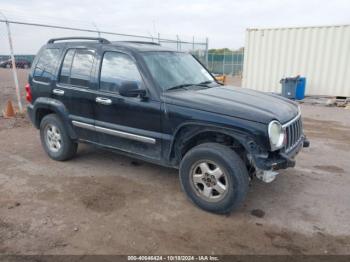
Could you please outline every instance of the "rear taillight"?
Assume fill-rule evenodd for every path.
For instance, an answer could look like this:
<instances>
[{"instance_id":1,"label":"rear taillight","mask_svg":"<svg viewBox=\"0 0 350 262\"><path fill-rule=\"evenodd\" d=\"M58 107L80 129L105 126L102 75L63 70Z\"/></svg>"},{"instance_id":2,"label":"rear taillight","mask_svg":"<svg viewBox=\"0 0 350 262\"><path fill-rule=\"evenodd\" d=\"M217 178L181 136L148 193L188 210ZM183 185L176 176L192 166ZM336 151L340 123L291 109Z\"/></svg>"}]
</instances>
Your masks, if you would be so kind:
<instances>
[{"instance_id":1,"label":"rear taillight","mask_svg":"<svg viewBox=\"0 0 350 262\"><path fill-rule=\"evenodd\" d=\"M29 83L25 85L26 95L26 99L30 104L32 101L32 96L30 84Z\"/></svg>"}]
</instances>

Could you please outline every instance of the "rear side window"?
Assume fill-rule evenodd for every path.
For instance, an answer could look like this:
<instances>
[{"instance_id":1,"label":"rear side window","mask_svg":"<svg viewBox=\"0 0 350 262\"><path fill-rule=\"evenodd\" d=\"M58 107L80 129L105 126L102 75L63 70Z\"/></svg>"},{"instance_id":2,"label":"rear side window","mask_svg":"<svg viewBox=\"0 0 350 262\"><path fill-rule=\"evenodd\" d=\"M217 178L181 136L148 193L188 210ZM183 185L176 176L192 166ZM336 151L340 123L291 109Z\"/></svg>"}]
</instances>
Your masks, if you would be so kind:
<instances>
[{"instance_id":1,"label":"rear side window","mask_svg":"<svg viewBox=\"0 0 350 262\"><path fill-rule=\"evenodd\" d=\"M141 82L141 76L135 63L131 58L131 57L125 54L116 52L106 52L103 57L100 79L100 89L105 91L114 92L118 93L120 86L123 81L134 81L140 84Z\"/></svg>"},{"instance_id":2,"label":"rear side window","mask_svg":"<svg viewBox=\"0 0 350 262\"><path fill-rule=\"evenodd\" d=\"M50 80L54 78L55 71L58 60L60 54L60 50L58 49L45 49L41 54L39 59L36 65L34 70L33 75L34 80L44 82L50 82Z\"/></svg>"},{"instance_id":3,"label":"rear side window","mask_svg":"<svg viewBox=\"0 0 350 262\"><path fill-rule=\"evenodd\" d=\"M65 56L61 70L60 77L60 82L63 83L69 83L70 72L73 59L75 51L74 49L69 49Z\"/></svg>"},{"instance_id":4,"label":"rear side window","mask_svg":"<svg viewBox=\"0 0 350 262\"><path fill-rule=\"evenodd\" d=\"M90 82L91 73L93 65L94 59L94 55L93 51L80 49L75 50L73 49L69 49L65 56L60 74L60 82L63 83L79 86L88 87Z\"/></svg>"}]
</instances>

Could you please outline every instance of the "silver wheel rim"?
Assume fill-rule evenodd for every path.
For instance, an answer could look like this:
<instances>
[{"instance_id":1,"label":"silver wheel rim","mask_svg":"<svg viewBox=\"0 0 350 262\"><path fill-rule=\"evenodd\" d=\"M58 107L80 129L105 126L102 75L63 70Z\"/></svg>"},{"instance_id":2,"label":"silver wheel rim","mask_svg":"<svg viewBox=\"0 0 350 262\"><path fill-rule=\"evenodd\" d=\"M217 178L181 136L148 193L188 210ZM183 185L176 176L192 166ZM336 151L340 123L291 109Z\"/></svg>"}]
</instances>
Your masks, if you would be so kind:
<instances>
[{"instance_id":1,"label":"silver wheel rim","mask_svg":"<svg viewBox=\"0 0 350 262\"><path fill-rule=\"evenodd\" d=\"M194 164L191 169L191 177L190 175L191 184L195 190L195 191L198 196L206 201L217 202L224 198L227 193L229 186L226 171L221 167L213 161L205 160L201 160Z\"/></svg>"},{"instance_id":2,"label":"silver wheel rim","mask_svg":"<svg viewBox=\"0 0 350 262\"><path fill-rule=\"evenodd\" d=\"M45 131L45 139L48 149L53 152L58 152L61 148L62 144L62 140L60 131L57 126L53 125L54 124L50 124L46 126Z\"/></svg>"}]
</instances>

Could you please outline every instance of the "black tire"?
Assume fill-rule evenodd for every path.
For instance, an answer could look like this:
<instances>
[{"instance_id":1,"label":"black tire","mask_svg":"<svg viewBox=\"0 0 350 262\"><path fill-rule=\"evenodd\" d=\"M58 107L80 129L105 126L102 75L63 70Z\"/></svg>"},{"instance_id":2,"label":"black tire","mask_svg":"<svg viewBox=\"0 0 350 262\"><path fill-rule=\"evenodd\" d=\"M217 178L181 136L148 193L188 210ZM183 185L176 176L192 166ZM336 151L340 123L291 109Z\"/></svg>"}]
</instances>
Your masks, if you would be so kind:
<instances>
[{"instance_id":1,"label":"black tire","mask_svg":"<svg viewBox=\"0 0 350 262\"><path fill-rule=\"evenodd\" d=\"M220 214L226 214L240 207L246 197L249 186L249 177L248 172L244 163L238 155L232 150L226 146L215 143L204 143L193 148L188 152L186 154L182 160L180 166L179 175L182 188L185 192L191 201L199 207L207 211ZM198 190L192 181L192 171L194 166L204 160L215 162L221 167L226 174L228 184L224 194L220 200L216 202L207 201L199 196Z\"/></svg>"},{"instance_id":2,"label":"black tire","mask_svg":"<svg viewBox=\"0 0 350 262\"><path fill-rule=\"evenodd\" d=\"M49 156L51 158L58 161L64 161L72 158L76 154L77 150L78 144L72 140L69 136L61 119L55 114L50 114L45 116L42 120L40 124L40 136L42 145L44 149ZM51 150L47 138L47 128L54 126L59 130L60 136L60 148L55 151Z\"/></svg>"}]
</instances>

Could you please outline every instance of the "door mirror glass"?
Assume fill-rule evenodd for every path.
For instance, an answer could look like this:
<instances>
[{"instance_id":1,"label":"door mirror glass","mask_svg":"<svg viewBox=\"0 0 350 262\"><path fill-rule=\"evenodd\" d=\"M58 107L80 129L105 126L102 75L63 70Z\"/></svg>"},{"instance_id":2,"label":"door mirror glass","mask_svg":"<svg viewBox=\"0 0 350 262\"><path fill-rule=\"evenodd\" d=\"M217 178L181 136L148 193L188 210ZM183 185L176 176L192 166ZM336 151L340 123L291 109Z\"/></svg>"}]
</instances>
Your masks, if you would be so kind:
<instances>
[{"instance_id":1,"label":"door mirror glass","mask_svg":"<svg viewBox=\"0 0 350 262\"><path fill-rule=\"evenodd\" d=\"M130 97L138 97L136 96L145 97L146 95L146 90L144 89L140 89L138 83L134 81L123 81L119 89L119 93L121 96Z\"/></svg>"}]
</instances>

